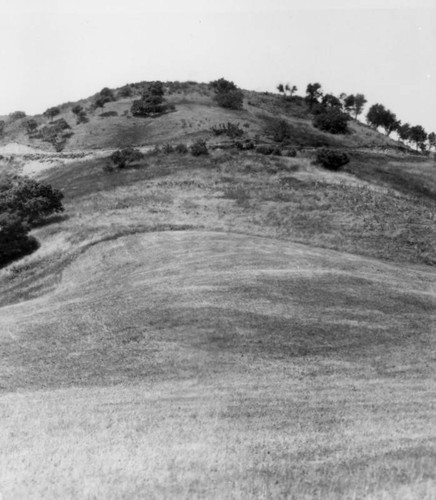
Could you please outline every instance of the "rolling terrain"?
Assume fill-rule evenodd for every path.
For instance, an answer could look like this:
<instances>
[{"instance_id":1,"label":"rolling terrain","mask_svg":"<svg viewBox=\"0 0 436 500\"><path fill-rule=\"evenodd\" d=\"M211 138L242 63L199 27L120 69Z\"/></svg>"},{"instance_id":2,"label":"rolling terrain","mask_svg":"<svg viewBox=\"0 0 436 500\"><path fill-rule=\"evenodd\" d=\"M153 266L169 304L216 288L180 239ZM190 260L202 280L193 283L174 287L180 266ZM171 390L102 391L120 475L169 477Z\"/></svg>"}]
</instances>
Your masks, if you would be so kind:
<instances>
[{"instance_id":1,"label":"rolling terrain","mask_svg":"<svg viewBox=\"0 0 436 500\"><path fill-rule=\"evenodd\" d=\"M410 154L401 145L354 121L348 136L333 136L316 131L299 102L283 106L282 97L246 92L243 112L216 108L206 85L168 85L168 97L177 111L150 120L126 115L132 99L120 99L103 107L118 114L104 118L93 112L88 123L72 126L73 133L62 152L26 135L17 122L5 136L2 169L32 175L63 191L65 210L31 232L42 244L36 252L0 270L0 495L3 499L150 498L433 499L436 495L435 363L436 359L436 178L433 158ZM222 140L210 128L229 121L243 126L245 138L271 143L267 123L278 113L291 124L297 157L265 156L256 152L214 148ZM330 172L313 163L314 148L325 143L349 150L351 161L342 172ZM193 142L198 136L207 139L211 154L199 157L154 151L154 144ZM145 153L144 159L127 169L108 171L108 157L115 148L136 145ZM61 106L61 117L71 121L71 103Z\"/></svg>"}]
</instances>

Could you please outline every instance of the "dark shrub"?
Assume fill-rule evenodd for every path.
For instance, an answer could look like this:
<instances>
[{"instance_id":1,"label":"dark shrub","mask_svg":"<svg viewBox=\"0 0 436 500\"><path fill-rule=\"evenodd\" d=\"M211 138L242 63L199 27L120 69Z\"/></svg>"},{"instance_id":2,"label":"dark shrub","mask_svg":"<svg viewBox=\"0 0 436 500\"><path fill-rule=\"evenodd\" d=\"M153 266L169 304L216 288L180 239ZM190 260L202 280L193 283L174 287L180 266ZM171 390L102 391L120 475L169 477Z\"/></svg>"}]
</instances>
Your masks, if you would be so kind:
<instances>
[{"instance_id":1,"label":"dark shrub","mask_svg":"<svg viewBox=\"0 0 436 500\"><path fill-rule=\"evenodd\" d=\"M341 151L326 148L322 148L317 151L316 156L316 163L322 166L327 169L335 171L339 170L342 166L346 165L350 160L349 156L345 153Z\"/></svg>"},{"instance_id":2,"label":"dark shrub","mask_svg":"<svg viewBox=\"0 0 436 500\"><path fill-rule=\"evenodd\" d=\"M55 147L56 151L61 151L64 147L68 138L72 136L74 132L70 131L71 127L65 119L61 118L52 122L52 123L45 126L40 130L42 140L51 143Z\"/></svg>"},{"instance_id":3,"label":"dark shrub","mask_svg":"<svg viewBox=\"0 0 436 500\"><path fill-rule=\"evenodd\" d=\"M144 117L155 117L175 110L175 105L166 103L163 96L164 94L164 88L162 82L156 81L158 82L151 82L143 93L141 99L135 100L132 105L131 110L133 116Z\"/></svg>"},{"instance_id":4,"label":"dark shrub","mask_svg":"<svg viewBox=\"0 0 436 500\"><path fill-rule=\"evenodd\" d=\"M96 108L100 107L104 107L105 104L116 100L112 90L106 87L100 91L100 92L94 103L94 107Z\"/></svg>"},{"instance_id":5,"label":"dark shrub","mask_svg":"<svg viewBox=\"0 0 436 500\"><path fill-rule=\"evenodd\" d=\"M175 152L179 154L187 154L188 152L189 151L187 146L186 145L186 144L181 143L175 146Z\"/></svg>"},{"instance_id":6,"label":"dark shrub","mask_svg":"<svg viewBox=\"0 0 436 500\"><path fill-rule=\"evenodd\" d=\"M0 136L3 135L6 123L4 120L0 120Z\"/></svg>"},{"instance_id":7,"label":"dark shrub","mask_svg":"<svg viewBox=\"0 0 436 500\"><path fill-rule=\"evenodd\" d=\"M235 110L241 110L243 107L243 94L241 90L235 90L224 93L218 93L214 96L217 103L220 107Z\"/></svg>"},{"instance_id":8,"label":"dark shrub","mask_svg":"<svg viewBox=\"0 0 436 500\"><path fill-rule=\"evenodd\" d=\"M76 116L76 123L78 124L83 123L87 123L89 120L87 116L86 112L81 105L74 105L71 110Z\"/></svg>"},{"instance_id":9,"label":"dark shrub","mask_svg":"<svg viewBox=\"0 0 436 500\"><path fill-rule=\"evenodd\" d=\"M118 96L124 98L131 97L133 94L133 90L131 86L127 84L119 89L118 92Z\"/></svg>"},{"instance_id":10,"label":"dark shrub","mask_svg":"<svg viewBox=\"0 0 436 500\"><path fill-rule=\"evenodd\" d=\"M58 190L30 178L9 175L5 175L0 180L0 213L11 213L17 216L23 223L31 224L38 222L45 217L53 213L60 212L64 210L62 203L63 194Z\"/></svg>"},{"instance_id":11,"label":"dark shrub","mask_svg":"<svg viewBox=\"0 0 436 500\"><path fill-rule=\"evenodd\" d=\"M331 108L322 112L314 117L313 124L315 127L323 131L333 134L344 134L348 132L347 124L350 117L346 114L336 108Z\"/></svg>"},{"instance_id":12,"label":"dark shrub","mask_svg":"<svg viewBox=\"0 0 436 500\"><path fill-rule=\"evenodd\" d=\"M52 121L54 117L60 114L60 109L57 107L50 107L52 108L48 108L43 114L45 116L51 121Z\"/></svg>"},{"instance_id":13,"label":"dark shrub","mask_svg":"<svg viewBox=\"0 0 436 500\"><path fill-rule=\"evenodd\" d=\"M237 149L245 151L249 150L253 150L255 146L253 141L249 140L244 140L246 141L236 141L235 143L235 147L236 145Z\"/></svg>"},{"instance_id":14,"label":"dark shrub","mask_svg":"<svg viewBox=\"0 0 436 500\"><path fill-rule=\"evenodd\" d=\"M162 152L165 154L170 154L174 153L174 148L171 144L167 143L162 146Z\"/></svg>"},{"instance_id":15,"label":"dark shrub","mask_svg":"<svg viewBox=\"0 0 436 500\"><path fill-rule=\"evenodd\" d=\"M191 145L190 149L192 156L208 155L208 150L206 142L202 139L198 139L196 142Z\"/></svg>"},{"instance_id":16,"label":"dark shrub","mask_svg":"<svg viewBox=\"0 0 436 500\"><path fill-rule=\"evenodd\" d=\"M26 129L28 134L30 135L33 133L34 133L38 126L38 124L35 119L30 119L26 121Z\"/></svg>"},{"instance_id":17,"label":"dark shrub","mask_svg":"<svg viewBox=\"0 0 436 500\"><path fill-rule=\"evenodd\" d=\"M17 111L10 113L9 116L10 121L15 121L26 117L26 113L22 111Z\"/></svg>"},{"instance_id":18,"label":"dark shrub","mask_svg":"<svg viewBox=\"0 0 436 500\"><path fill-rule=\"evenodd\" d=\"M38 243L35 238L28 236L28 229L18 215L9 213L0 213L0 267L2 267L14 260L25 255L29 254L38 248Z\"/></svg>"},{"instance_id":19,"label":"dark shrub","mask_svg":"<svg viewBox=\"0 0 436 500\"><path fill-rule=\"evenodd\" d=\"M276 142L283 142L290 139L292 136L292 128L286 120L282 119L271 119L266 131L272 138Z\"/></svg>"},{"instance_id":20,"label":"dark shrub","mask_svg":"<svg viewBox=\"0 0 436 500\"><path fill-rule=\"evenodd\" d=\"M130 165L138 162L144 158L144 154L136 148L128 147L121 150L118 150L111 154L110 158L114 165L119 169L125 168Z\"/></svg>"},{"instance_id":21,"label":"dark shrub","mask_svg":"<svg viewBox=\"0 0 436 500\"><path fill-rule=\"evenodd\" d=\"M99 116L103 118L108 117L113 117L118 116L118 113L115 111L108 111L100 114Z\"/></svg>"},{"instance_id":22,"label":"dark shrub","mask_svg":"<svg viewBox=\"0 0 436 500\"><path fill-rule=\"evenodd\" d=\"M268 145L260 145L256 147L255 151L260 154L267 155L272 155L274 152L275 151L275 147Z\"/></svg>"},{"instance_id":23,"label":"dark shrub","mask_svg":"<svg viewBox=\"0 0 436 500\"><path fill-rule=\"evenodd\" d=\"M214 134L218 136L225 135L232 139L240 137L244 134L244 131L240 128L239 124L234 124L230 122L226 124L222 123L216 126L211 129Z\"/></svg>"},{"instance_id":24,"label":"dark shrub","mask_svg":"<svg viewBox=\"0 0 436 500\"><path fill-rule=\"evenodd\" d=\"M214 98L218 105L221 107L229 109L238 110L242 109L243 105L243 93L234 83L223 78L210 82L209 86L216 92Z\"/></svg>"}]
</instances>

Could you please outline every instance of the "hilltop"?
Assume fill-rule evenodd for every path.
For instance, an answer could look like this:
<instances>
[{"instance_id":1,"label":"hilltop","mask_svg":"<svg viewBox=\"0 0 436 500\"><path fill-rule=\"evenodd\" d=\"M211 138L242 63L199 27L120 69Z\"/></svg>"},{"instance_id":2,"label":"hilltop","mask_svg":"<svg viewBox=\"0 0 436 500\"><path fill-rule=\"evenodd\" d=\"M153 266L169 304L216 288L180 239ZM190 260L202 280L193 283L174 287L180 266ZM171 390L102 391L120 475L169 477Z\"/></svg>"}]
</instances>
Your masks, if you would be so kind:
<instances>
[{"instance_id":1,"label":"hilltop","mask_svg":"<svg viewBox=\"0 0 436 500\"><path fill-rule=\"evenodd\" d=\"M289 122L291 129L290 145L301 147L333 146L347 148L378 148L405 149L401 144L379 133L361 122L352 120L349 127L350 133L342 136L325 133L312 126L312 117L303 99L298 96L285 100L281 95L248 91L243 91L244 105L242 110L236 111L219 107L213 99L215 93L207 84L168 82L164 84L166 101L175 106L175 111L156 118L134 117L131 112L132 102L140 96L148 82L143 82L128 86L132 95L123 98L123 88L110 90L116 100L107 102L101 107L95 107L99 93L79 101L67 103L57 106L59 113L55 118L56 122L64 120L68 127L65 140L61 150L70 151L104 148L119 148L129 146L139 146L176 141L190 141L199 137L214 139L212 128L228 122L238 122L247 129L247 135L262 142L270 140L268 132L272 120L281 118ZM40 132L45 127L50 126L51 119L42 115L38 115L12 119L4 116L5 126L3 135L0 139L0 145L15 142L48 151L56 151L55 146L45 139ZM79 105L86 111L86 122L78 123L77 117L72 110ZM37 128L29 132L27 124L30 120L34 120Z\"/></svg>"}]
</instances>

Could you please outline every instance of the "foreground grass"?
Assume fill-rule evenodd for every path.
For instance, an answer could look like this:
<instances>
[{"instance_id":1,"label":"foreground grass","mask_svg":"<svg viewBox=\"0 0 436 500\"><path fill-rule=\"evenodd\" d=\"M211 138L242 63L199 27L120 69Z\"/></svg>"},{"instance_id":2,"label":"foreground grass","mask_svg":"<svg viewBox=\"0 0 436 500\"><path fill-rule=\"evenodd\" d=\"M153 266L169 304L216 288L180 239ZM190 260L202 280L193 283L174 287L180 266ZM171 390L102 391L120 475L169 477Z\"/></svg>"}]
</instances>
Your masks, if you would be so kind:
<instances>
[{"instance_id":1,"label":"foreground grass","mask_svg":"<svg viewBox=\"0 0 436 500\"><path fill-rule=\"evenodd\" d=\"M235 498L347 499L352 498L397 499L416 498L429 500L435 497L435 429L431 426L432 412L429 400L434 397L434 385L428 380L374 378L368 381L355 376L352 369L319 361L319 363L277 365L257 374L248 372L243 378L225 374L217 379L156 384L151 383L100 389L73 389L6 396L0 399L1 422L0 483L4 498L103 498L107 499L134 498Z\"/></svg>"},{"instance_id":2,"label":"foreground grass","mask_svg":"<svg viewBox=\"0 0 436 500\"><path fill-rule=\"evenodd\" d=\"M1 377L0 490L6 498L241 498L433 498L435 491L434 361L435 273L420 267L407 267L260 237L195 231L153 233L127 237L91 247L64 271L62 280L53 292L28 302L3 308L0 318Z\"/></svg>"}]
</instances>

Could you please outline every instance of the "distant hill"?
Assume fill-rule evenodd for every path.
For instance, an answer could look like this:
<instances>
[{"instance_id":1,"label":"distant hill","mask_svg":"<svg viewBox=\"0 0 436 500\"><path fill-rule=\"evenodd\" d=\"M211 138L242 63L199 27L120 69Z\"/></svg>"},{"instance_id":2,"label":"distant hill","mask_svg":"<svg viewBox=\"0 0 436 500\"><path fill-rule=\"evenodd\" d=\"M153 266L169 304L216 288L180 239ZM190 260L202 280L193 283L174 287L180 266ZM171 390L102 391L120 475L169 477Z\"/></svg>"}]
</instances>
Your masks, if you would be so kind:
<instances>
[{"instance_id":1,"label":"distant hill","mask_svg":"<svg viewBox=\"0 0 436 500\"><path fill-rule=\"evenodd\" d=\"M103 107L95 107L99 93L79 101L66 103L58 106L60 113L53 118L53 123L44 115L29 116L13 120L9 117L3 117L5 124L4 132L0 140L1 146L12 142L27 145L48 151L63 150L67 151L147 145L175 141L190 141L200 137L219 142L210 129L228 121L244 126L248 136L261 142L271 140L268 131L271 120L283 119L287 121L292 132L288 141L290 145L300 147L316 147L328 145L346 148L382 148L397 149L405 146L358 121L350 120L349 125L350 133L345 135L334 135L317 130L312 123L312 117L302 97L285 98L277 94L244 91L244 110L236 111L222 108L213 100L214 92L207 84L191 82L168 82L164 84L166 100L175 106L175 111L155 118L134 117L130 111L133 101L138 98L147 82L142 82L128 86L132 95L123 98L123 88L111 90L116 100L105 103ZM77 105L82 106L86 114L87 123L77 123L77 117L72 110ZM66 128L59 131L62 141L59 147L51 140L56 133L56 124ZM32 132L28 127L29 120L34 122Z\"/></svg>"}]
</instances>

